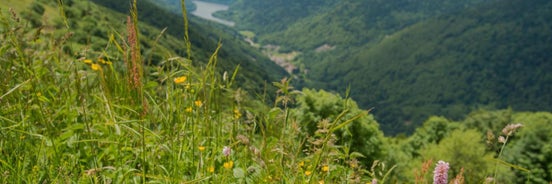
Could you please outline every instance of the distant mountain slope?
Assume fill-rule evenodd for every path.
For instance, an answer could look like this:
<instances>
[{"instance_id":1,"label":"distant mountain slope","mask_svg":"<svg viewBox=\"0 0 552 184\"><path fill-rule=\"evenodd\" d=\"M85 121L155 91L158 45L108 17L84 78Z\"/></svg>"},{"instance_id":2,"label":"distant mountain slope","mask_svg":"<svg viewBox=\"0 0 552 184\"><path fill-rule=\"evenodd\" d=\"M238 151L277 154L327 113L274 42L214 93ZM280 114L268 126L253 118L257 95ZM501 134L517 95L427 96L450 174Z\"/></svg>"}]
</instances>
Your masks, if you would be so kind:
<instances>
[{"instance_id":1,"label":"distant mountain slope","mask_svg":"<svg viewBox=\"0 0 552 184\"><path fill-rule=\"evenodd\" d=\"M442 115L455 118L459 118L474 108L482 107L491 108L505 108L510 107L516 110L552 110L552 55L552 2L545 0L528 1L518 0L505 0L455 14L443 16L419 23L389 36L376 46L366 46L340 61L340 65L329 65L323 66L322 72L310 72L310 78L328 80L329 88L341 91L345 88L344 84L351 84L351 96L359 101L364 107L375 107L374 113L382 124L382 128L388 132L399 132L412 130L414 126L431 114ZM325 78L331 75L335 78Z\"/></svg>"},{"instance_id":2,"label":"distant mountain slope","mask_svg":"<svg viewBox=\"0 0 552 184\"><path fill-rule=\"evenodd\" d=\"M261 35L260 39L266 42L280 44L303 51L307 49L311 50L324 44L347 46L364 44L368 42L377 41L386 34L392 33L426 18L456 11L488 1L482 0L397 0L390 1L372 0L343 0L339 1L333 0L316 1L302 0L288 0L268 1L242 0L235 3L229 8L239 28L243 27L254 31Z\"/></svg>"},{"instance_id":3,"label":"distant mountain slope","mask_svg":"<svg viewBox=\"0 0 552 184\"><path fill-rule=\"evenodd\" d=\"M309 8L306 1L263 1L241 0L233 4L230 14L234 16L238 26L257 31L259 42L281 45L289 50L298 50L303 53L297 59L305 69L300 75L303 79L299 86L321 88L343 92L350 84L352 97L364 108L375 108L374 113L384 131L390 134L409 132L431 114L460 118L472 109L481 108L513 108L517 110L552 110L551 67L550 55L552 51L551 5L549 1L541 0L532 1L512 0L491 1L477 0L454 1L450 0L402 0L392 1L370 0L363 1L347 0L337 2L328 0ZM322 46L333 48L322 52L315 51ZM305 11L294 11L305 6Z\"/></svg>"}]
</instances>

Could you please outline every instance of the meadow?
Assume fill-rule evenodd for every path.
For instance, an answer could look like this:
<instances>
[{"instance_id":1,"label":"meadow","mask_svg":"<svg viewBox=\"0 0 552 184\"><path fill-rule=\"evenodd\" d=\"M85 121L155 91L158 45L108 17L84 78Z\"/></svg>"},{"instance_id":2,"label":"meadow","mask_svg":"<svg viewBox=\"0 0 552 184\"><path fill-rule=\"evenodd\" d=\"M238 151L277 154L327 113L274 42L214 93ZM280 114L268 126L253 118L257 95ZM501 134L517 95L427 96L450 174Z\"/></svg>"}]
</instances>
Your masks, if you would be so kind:
<instances>
[{"instance_id":1,"label":"meadow","mask_svg":"<svg viewBox=\"0 0 552 184\"><path fill-rule=\"evenodd\" d=\"M0 117L0 183L449 183L508 183L513 182L546 183L551 181L550 164L550 125L552 114L545 112L480 111L473 113L462 122L453 122L443 117L432 117L410 137L385 137L369 110L360 109L350 97L313 89L294 90L291 79L284 78L280 81L270 81L277 90L272 94L253 95L242 89L236 79L241 74L239 65L231 72L218 72L220 42L204 65L195 65L188 33L189 23L183 0L184 42L185 56L174 55L162 58L157 64L148 64L149 56L144 54L138 16L140 12L134 0L129 14L121 29L109 31L105 36L109 40L101 47L91 47L97 43L79 44L72 41L78 31L72 30L64 13L65 5L58 1L57 8L58 20L62 27L52 27L47 24L37 25L12 9L0 9Z\"/></svg>"}]
</instances>

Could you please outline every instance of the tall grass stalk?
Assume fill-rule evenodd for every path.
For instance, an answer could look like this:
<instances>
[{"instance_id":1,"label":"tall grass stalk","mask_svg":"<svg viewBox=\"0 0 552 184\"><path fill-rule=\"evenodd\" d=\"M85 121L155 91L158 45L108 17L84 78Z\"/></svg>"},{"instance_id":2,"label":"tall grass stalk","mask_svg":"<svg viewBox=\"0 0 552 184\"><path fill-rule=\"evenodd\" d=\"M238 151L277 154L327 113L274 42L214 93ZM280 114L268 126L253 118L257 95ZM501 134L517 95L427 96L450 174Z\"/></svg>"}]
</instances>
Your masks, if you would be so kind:
<instances>
[{"instance_id":1,"label":"tall grass stalk","mask_svg":"<svg viewBox=\"0 0 552 184\"><path fill-rule=\"evenodd\" d=\"M181 9L183 18L184 26L184 39L186 46L187 59L190 60L192 55L191 43L189 36L189 31L188 33L189 27L189 23L187 15L187 9L185 4L185 0L180 0L181 4Z\"/></svg>"}]
</instances>

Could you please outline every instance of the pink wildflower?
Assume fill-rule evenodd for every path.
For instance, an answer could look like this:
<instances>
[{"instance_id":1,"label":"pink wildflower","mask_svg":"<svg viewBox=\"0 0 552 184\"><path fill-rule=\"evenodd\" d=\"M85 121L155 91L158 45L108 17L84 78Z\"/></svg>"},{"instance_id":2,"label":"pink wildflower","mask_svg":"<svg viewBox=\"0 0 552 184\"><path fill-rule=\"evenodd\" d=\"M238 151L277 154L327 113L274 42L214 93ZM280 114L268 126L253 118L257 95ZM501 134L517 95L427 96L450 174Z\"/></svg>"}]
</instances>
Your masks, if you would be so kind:
<instances>
[{"instance_id":1,"label":"pink wildflower","mask_svg":"<svg viewBox=\"0 0 552 184\"><path fill-rule=\"evenodd\" d=\"M498 141L500 143L504 143L502 144L506 143L506 141L505 137L501 136L499 136Z\"/></svg>"},{"instance_id":2,"label":"pink wildflower","mask_svg":"<svg viewBox=\"0 0 552 184\"><path fill-rule=\"evenodd\" d=\"M521 124L519 123L515 124L510 124L505 127L502 131L503 134L507 136L508 136L512 135L515 131L516 130L524 125Z\"/></svg>"},{"instance_id":3,"label":"pink wildflower","mask_svg":"<svg viewBox=\"0 0 552 184\"><path fill-rule=\"evenodd\" d=\"M223 149L222 154L223 152L223 155L227 157L230 156L230 155L232 151L230 147L225 146Z\"/></svg>"},{"instance_id":4,"label":"pink wildflower","mask_svg":"<svg viewBox=\"0 0 552 184\"><path fill-rule=\"evenodd\" d=\"M434 184L447 184L448 182L448 177L449 163L439 160L437 164L434 171Z\"/></svg>"}]
</instances>

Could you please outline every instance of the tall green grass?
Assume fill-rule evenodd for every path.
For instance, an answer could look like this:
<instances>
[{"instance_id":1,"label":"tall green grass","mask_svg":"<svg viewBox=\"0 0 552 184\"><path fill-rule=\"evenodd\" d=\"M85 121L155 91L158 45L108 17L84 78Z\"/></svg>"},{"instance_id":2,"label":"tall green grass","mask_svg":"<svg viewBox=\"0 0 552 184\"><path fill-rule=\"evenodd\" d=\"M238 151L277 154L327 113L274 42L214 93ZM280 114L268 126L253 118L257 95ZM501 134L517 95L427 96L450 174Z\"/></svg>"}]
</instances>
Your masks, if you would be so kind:
<instances>
[{"instance_id":1,"label":"tall green grass","mask_svg":"<svg viewBox=\"0 0 552 184\"><path fill-rule=\"evenodd\" d=\"M85 46L76 48L71 41L73 28L67 27L64 36L33 27L13 10L0 10L0 103L0 183L370 183L394 182L390 177L397 167L377 160L373 163L361 163L362 158L373 156L354 152L337 134L356 121L366 116L368 112L353 109L350 99L334 100L345 108L333 117L317 121L312 134L300 117L296 102L302 93L294 90L288 78L272 84L279 89L271 108L237 87L235 79L239 72L239 65L232 74L215 72L219 60L217 56L222 44L218 44L205 66L193 65L190 38L185 36L183 44L187 48L185 57L175 56L166 57L156 65L151 65L151 58L143 57L140 48L139 11L134 0L126 22L126 29L108 32L109 40L103 49L95 50ZM427 183L432 161L427 161L412 180L418 183ZM495 162L526 172L530 170L499 160L511 133L507 133ZM183 18L187 23L185 6L182 0ZM456 176L456 181L463 181L463 171ZM500 177L500 171L495 169L494 178ZM324 98L337 98L327 94ZM189 28L186 22L184 32Z\"/></svg>"},{"instance_id":2,"label":"tall green grass","mask_svg":"<svg viewBox=\"0 0 552 184\"><path fill-rule=\"evenodd\" d=\"M2 106L0 113L0 183L225 183L262 183L271 182L302 183L348 181L351 174L362 175L361 167L347 165L346 160L350 157L340 154L341 147L333 144L332 131L342 126L329 122L320 127L323 133L307 139L299 128L300 124L291 117L289 105L293 100L294 93L285 79L277 85L282 90L273 108L251 102L249 95L234 86L238 68L231 74L220 74L215 71L218 61L217 56L221 43L214 51L206 66L199 68L192 66L190 43L186 36L187 57L169 57L156 66L144 65L146 58L141 58L136 4L135 0L128 18L126 30L115 30L109 34L109 41L103 50L82 50L73 56L63 49L72 45L69 41L72 36L71 28L67 26L67 34L60 37L30 26L13 11L1 14L0 37L3 43L0 47L0 102ZM64 12L62 3L58 0L60 11Z\"/></svg>"}]
</instances>

